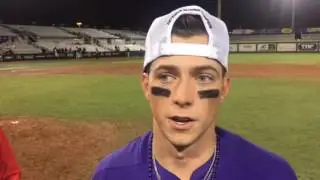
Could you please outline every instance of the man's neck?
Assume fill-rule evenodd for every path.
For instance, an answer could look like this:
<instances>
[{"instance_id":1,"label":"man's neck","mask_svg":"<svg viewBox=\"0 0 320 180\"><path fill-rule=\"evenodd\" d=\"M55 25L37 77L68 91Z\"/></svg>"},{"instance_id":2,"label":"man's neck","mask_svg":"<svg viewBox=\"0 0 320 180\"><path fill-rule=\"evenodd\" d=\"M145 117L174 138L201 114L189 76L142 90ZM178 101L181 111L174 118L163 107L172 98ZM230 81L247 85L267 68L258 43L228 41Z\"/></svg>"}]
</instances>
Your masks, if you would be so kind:
<instances>
[{"instance_id":1,"label":"man's neck","mask_svg":"<svg viewBox=\"0 0 320 180\"><path fill-rule=\"evenodd\" d=\"M153 153L157 161L166 169L177 176L181 179L189 179L194 171L200 167L208 161L212 156L214 152L215 148L216 137L215 134L214 127L210 128L193 144L187 147L181 149L176 147L171 143L168 140L163 134L158 127L154 127L153 132L154 132L153 141ZM187 175L186 172L191 172Z\"/></svg>"}]
</instances>

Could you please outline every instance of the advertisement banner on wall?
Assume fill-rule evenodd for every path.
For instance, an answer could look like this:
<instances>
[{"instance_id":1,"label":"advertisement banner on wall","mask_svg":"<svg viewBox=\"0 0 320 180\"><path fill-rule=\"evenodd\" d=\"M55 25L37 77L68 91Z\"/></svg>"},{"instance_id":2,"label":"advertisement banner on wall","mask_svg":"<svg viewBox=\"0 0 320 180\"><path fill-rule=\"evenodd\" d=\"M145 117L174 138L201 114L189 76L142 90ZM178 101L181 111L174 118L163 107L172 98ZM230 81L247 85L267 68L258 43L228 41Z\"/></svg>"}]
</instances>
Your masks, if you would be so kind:
<instances>
[{"instance_id":1,"label":"advertisement banner on wall","mask_svg":"<svg viewBox=\"0 0 320 180\"><path fill-rule=\"evenodd\" d=\"M266 29L266 34L280 34L281 33L281 29Z\"/></svg>"},{"instance_id":2,"label":"advertisement banner on wall","mask_svg":"<svg viewBox=\"0 0 320 180\"><path fill-rule=\"evenodd\" d=\"M55 55L51 54L47 54L46 57L46 58L50 59L51 58L55 58Z\"/></svg>"},{"instance_id":3,"label":"advertisement banner on wall","mask_svg":"<svg viewBox=\"0 0 320 180\"><path fill-rule=\"evenodd\" d=\"M275 52L276 50L276 43L268 43L266 44L258 44L257 49L258 47L257 51L260 52Z\"/></svg>"},{"instance_id":4,"label":"advertisement banner on wall","mask_svg":"<svg viewBox=\"0 0 320 180\"><path fill-rule=\"evenodd\" d=\"M296 44L294 43L279 43L277 46L277 51L280 52L296 52Z\"/></svg>"},{"instance_id":5,"label":"advertisement banner on wall","mask_svg":"<svg viewBox=\"0 0 320 180\"><path fill-rule=\"evenodd\" d=\"M313 28L307 28L307 33L319 33L320 32L320 28L318 27L319 28L315 27Z\"/></svg>"},{"instance_id":6,"label":"advertisement banner on wall","mask_svg":"<svg viewBox=\"0 0 320 180\"><path fill-rule=\"evenodd\" d=\"M255 34L280 34L281 33L281 29L262 29L258 30L255 30Z\"/></svg>"},{"instance_id":7,"label":"advertisement banner on wall","mask_svg":"<svg viewBox=\"0 0 320 180\"><path fill-rule=\"evenodd\" d=\"M31 60L35 59L35 56L33 55L22 55L22 58L26 60Z\"/></svg>"},{"instance_id":8,"label":"advertisement banner on wall","mask_svg":"<svg viewBox=\"0 0 320 180\"><path fill-rule=\"evenodd\" d=\"M2 57L4 60L9 60L14 59L14 56L8 55L6 55Z\"/></svg>"},{"instance_id":9,"label":"advertisement banner on wall","mask_svg":"<svg viewBox=\"0 0 320 180\"><path fill-rule=\"evenodd\" d=\"M293 30L290 28L284 28L280 30L282 31L281 32L284 34L288 34L293 33Z\"/></svg>"},{"instance_id":10,"label":"advertisement banner on wall","mask_svg":"<svg viewBox=\"0 0 320 180\"><path fill-rule=\"evenodd\" d=\"M37 54L36 56L35 54L35 59L45 59L47 57L45 55L41 54Z\"/></svg>"},{"instance_id":11,"label":"advertisement banner on wall","mask_svg":"<svg viewBox=\"0 0 320 180\"><path fill-rule=\"evenodd\" d=\"M256 52L256 44L239 44L239 49L238 47L239 52Z\"/></svg>"},{"instance_id":12,"label":"advertisement banner on wall","mask_svg":"<svg viewBox=\"0 0 320 180\"><path fill-rule=\"evenodd\" d=\"M318 43L314 42L316 43L309 42L311 43L299 43L297 46L297 50L303 52L311 52L318 51L319 48Z\"/></svg>"},{"instance_id":13,"label":"advertisement banner on wall","mask_svg":"<svg viewBox=\"0 0 320 180\"><path fill-rule=\"evenodd\" d=\"M236 44L230 44L229 48L230 50L228 51L233 52L238 52L238 45Z\"/></svg>"},{"instance_id":14,"label":"advertisement banner on wall","mask_svg":"<svg viewBox=\"0 0 320 180\"><path fill-rule=\"evenodd\" d=\"M252 29L234 29L231 33L231 34L238 35L249 34L253 34L255 31Z\"/></svg>"}]
</instances>

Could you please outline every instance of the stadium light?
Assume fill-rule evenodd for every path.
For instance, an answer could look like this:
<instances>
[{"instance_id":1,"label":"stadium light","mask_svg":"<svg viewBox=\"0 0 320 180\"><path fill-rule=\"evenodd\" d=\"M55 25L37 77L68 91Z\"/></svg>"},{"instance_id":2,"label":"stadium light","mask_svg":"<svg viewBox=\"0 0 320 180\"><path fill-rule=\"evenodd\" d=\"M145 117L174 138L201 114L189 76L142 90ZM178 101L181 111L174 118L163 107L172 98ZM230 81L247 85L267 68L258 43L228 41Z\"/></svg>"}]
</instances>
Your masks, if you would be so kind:
<instances>
[{"instance_id":1,"label":"stadium light","mask_svg":"<svg viewBox=\"0 0 320 180\"><path fill-rule=\"evenodd\" d=\"M77 22L76 25L80 28L82 26L82 22Z\"/></svg>"},{"instance_id":2,"label":"stadium light","mask_svg":"<svg viewBox=\"0 0 320 180\"><path fill-rule=\"evenodd\" d=\"M292 30L294 30L296 26L296 3L299 1L297 0L283 0L283 2L286 8L287 7L292 7L290 8L291 12L291 21L290 25ZM278 0L273 0L277 3L278 3Z\"/></svg>"},{"instance_id":3,"label":"stadium light","mask_svg":"<svg viewBox=\"0 0 320 180\"><path fill-rule=\"evenodd\" d=\"M295 13L296 9L296 2L295 1L297 0L292 0L292 4L291 2L292 6L292 10L291 8L292 13L291 22L291 27L294 31L295 27L295 18L296 14L295 16L296 12Z\"/></svg>"},{"instance_id":4,"label":"stadium light","mask_svg":"<svg viewBox=\"0 0 320 180\"><path fill-rule=\"evenodd\" d=\"M222 16L222 7L221 9L222 4L222 0L218 0L218 4L217 8L218 16L217 14L218 18L220 18L221 20Z\"/></svg>"}]
</instances>

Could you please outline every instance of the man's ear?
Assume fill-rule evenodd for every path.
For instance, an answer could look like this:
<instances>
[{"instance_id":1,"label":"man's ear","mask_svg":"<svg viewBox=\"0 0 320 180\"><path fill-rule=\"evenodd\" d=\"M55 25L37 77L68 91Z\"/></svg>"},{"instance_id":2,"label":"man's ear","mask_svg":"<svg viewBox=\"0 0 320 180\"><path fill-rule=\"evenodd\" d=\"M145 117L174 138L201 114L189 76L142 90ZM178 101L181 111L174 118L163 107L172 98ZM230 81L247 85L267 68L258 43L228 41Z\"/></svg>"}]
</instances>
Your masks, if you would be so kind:
<instances>
[{"instance_id":1,"label":"man's ear","mask_svg":"<svg viewBox=\"0 0 320 180\"><path fill-rule=\"evenodd\" d=\"M149 74L145 73L143 73L141 77L141 85L144 95L145 96L148 101L149 99L150 94L149 87Z\"/></svg>"},{"instance_id":2,"label":"man's ear","mask_svg":"<svg viewBox=\"0 0 320 180\"><path fill-rule=\"evenodd\" d=\"M231 80L229 76L228 78L227 74L223 79L223 84L222 86L220 98L220 101L222 104L228 95L230 91L231 87Z\"/></svg>"}]
</instances>

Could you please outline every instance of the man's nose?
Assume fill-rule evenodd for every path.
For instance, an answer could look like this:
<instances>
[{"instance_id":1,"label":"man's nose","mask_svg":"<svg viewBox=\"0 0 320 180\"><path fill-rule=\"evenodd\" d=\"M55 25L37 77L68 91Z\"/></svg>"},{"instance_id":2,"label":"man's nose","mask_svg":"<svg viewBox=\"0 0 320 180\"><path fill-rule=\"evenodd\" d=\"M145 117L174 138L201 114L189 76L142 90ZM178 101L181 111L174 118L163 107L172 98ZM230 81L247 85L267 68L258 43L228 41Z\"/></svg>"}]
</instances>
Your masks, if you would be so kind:
<instances>
[{"instance_id":1,"label":"man's nose","mask_svg":"<svg viewBox=\"0 0 320 180\"><path fill-rule=\"evenodd\" d=\"M175 91L173 94L173 102L176 106L177 105L182 108L185 108L190 106L193 105L194 101L194 99L195 87L187 81L179 83L176 88L174 91Z\"/></svg>"}]
</instances>

